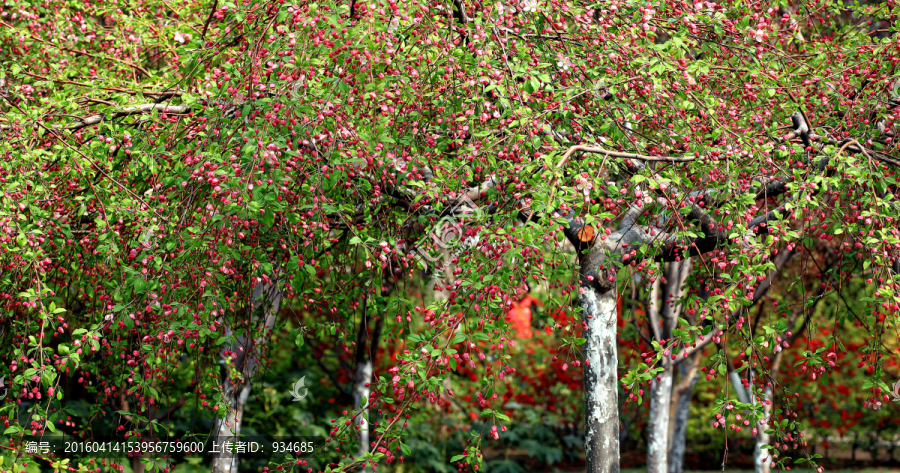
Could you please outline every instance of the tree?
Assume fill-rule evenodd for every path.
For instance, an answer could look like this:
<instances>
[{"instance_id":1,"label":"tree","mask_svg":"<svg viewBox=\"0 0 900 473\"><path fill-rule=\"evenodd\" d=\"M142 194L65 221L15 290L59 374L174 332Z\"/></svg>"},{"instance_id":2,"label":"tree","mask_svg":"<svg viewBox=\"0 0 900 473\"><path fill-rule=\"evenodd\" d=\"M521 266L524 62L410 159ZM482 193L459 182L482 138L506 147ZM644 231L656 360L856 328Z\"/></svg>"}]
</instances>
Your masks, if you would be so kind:
<instances>
[{"instance_id":1,"label":"tree","mask_svg":"<svg viewBox=\"0 0 900 473\"><path fill-rule=\"evenodd\" d=\"M560 349L579 353L584 375L585 454L588 472L619 470L618 390L623 382L631 400L657 375L658 406L666 406L673 366L715 343L740 352L760 370L747 383L749 405L723 396L714 407L723 427L743 411L748 422L774 421L757 400L767 400L769 354L790 329L785 320L769 319L753 333L746 310L784 252L808 253L821 244L840 254L840 262L817 278L839 295L848 279L864 275L885 318L869 334L876 349L897 315L897 231L894 72L900 44L857 25L857 20L893 22L895 5L636 2L441 3L420 1L324 4L244 0L238 4L145 2L119 5L26 0L3 12L0 57L4 64L0 227L4 352L11 384L3 412L18 439L56 428L74 383L90 395L96 420L134 436L168 425L135 422L191 393L190 405L215 417L215 436L238 430L248 390L265 354L280 305L328 316L313 332L357 353L356 406L334 422L328 440L350 456L332 461L338 472L398 460L410 453L401 429L411 411L454 392L446 377L463 363L485 373L482 414L495 440L506 427L493 384L514 374L507 312L527 282L549 292L552 306L578 306L583 334L567 338ZM658 346L645 365L620 374L616 349L618 289L628 281L655 284L667 264L688 260L709 298L666 299ZM369 382L365 347L373 320L380 333L405 343L396 365ZM481 436L476 434L453 461L476 470L481 465ZM778 446L797 441L797 425L769 429ZM889 390L879 363L869 384L875 402ZM830 371L829 362L813 352L804 359L810 376ZM665 470L667 445L654 445L653 471ZM234 458L217 458L216 471L234 470ZM726 368L721 353L708 365ZM442 296L415 304L432 291Z\"/></svg>"}]
</instances>

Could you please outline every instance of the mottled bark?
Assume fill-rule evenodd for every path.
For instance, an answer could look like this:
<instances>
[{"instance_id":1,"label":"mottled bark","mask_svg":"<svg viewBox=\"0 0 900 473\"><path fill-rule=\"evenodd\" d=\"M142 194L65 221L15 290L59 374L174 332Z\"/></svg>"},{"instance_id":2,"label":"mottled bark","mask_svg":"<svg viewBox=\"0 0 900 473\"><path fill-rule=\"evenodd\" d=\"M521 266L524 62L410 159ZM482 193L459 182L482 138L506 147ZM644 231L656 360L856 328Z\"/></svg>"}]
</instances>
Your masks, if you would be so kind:
<instances>
[{"instance_id":1,"label":"mottled bark","mask_svg":"<svg viewBox=\"0 0 900 473\"><path fill-rule=\"evenodd\" d=\"M648 436L647 469L648 473L666 473L668 468L668 443L670 404L672 392L673 371L670 363L664 362L667 368L658 374L651 384L650 411L647 430Z\"/></svg>"},{"instance_id":2,"label":"mottled bark","mask_svg":"<svg viewBox=\"0 0 900 473\"><path fill-rule=\"evenodd\" d=\"M633 248L647 243L659 248L652 258L663 262L678 261L685 257L703 254L727 243L743 244L717 228L713 219L695 201L687 217L689 221L698 221L703 237L681 237L668 233L657 227L640 225L638 221L643 212L642 204L632 204L624 215L617 231L596 237L601 233L590 227L580 215L572 211L554 212L553 216L566 218L568 224L563 233L579 255L580 289L579 304L587 315L609 314L610 326L593 318L585 318L587 328L584 333L588 341L584 348L585 361L585 445L587 472L618 471L618 422L615 324L616 278L616 265ZM629 154L591 146L577 145L568 148L556 166L560 169L575 152L601 153L608 157L654 162L690 162L696 157L680 158ZM737 316L733 313L720 330L712 330L689 348L685 347L670 356L670 363L677 364L718 338ZM780 208L753 219L745 228L758 235L768 233L768 220L784 213ZM775 260L776 269L757 287L754 301L766 292L774 277L793 252L787 252ZM802 115L794 114L794 134L809 142L809 129ZM535 212L523 210L518 217L525 222L535 219ZM551 182L551 187L555 187L556 179Z\"/></svg>"},{"instance_id":3,"label":"mottled bark","mask_svg":"<svg viewBox=\"0 0 900 473\"><path fill-rule=\"evenodd\" d=\"M647 431L648 435L647 469L648 473L668 473L668 463L670 422L670 410L674 372L674 365L669 355L661 359L663 369L651 383L650 402L650 412ZM660 320L661 328L654 331L660 335L657 341L664 346L672 337L672 331L677 324L680 311L679 301L683 294L683 286L691 267L690 259L668 263L665 281L662 285L654 285L654 289L651 293L651 321ZM659 317L653 316L659 306ZM661 305L658 300L658 292L661 292ZM670 348L675 352L675 347Z\"/></svg>"},{"instance_id":4,"label":"mottled bark","mask_svg":"<svg viewBox=\"0 0 900 473\"><path fill-rule=\"evenodd\" d=\"M239 435L244 411L251 389L251 381L242 384L229 383L224 394L229 401L225 419L216 420L216 437L215 442L218 446L214 455L211 469L212 473L238 473L238 455L223 448L224 443Z\"/></svg>"},{"instance_id":5,"label":"mottled bark","mask_svg":"<svg viewBox=\"0 0 900 473\"><path fill-rule=\"evenodd\" d=\"M733 395L737 397L738 401L744 404L751 404L752 388L751 384L751 390L747 390L743 385L740 375L735 371L735 367L730 359L726 358L728 382L731 384ZM756 449L759 449L759 438L757 435L757 442L755 448L754 456L756 459L757 453ZM744 411L745 416L748 411Z\"/></svg>"},{"instance_id":6,"label":"mottled bark","mask_svg":"<svg viewBox=\"0 0 900 473\"><path fill-rule=\"evenodd\" d=\"M618 422L615 323L616 265L631 248L647 243L659 244L659 251L654 258L658 261L671 262L710 251L725 242L732 241L724 233L714 230L713 221L699 205L693 205L688 218L699 222L705 236L697 238L677 237L658 228L637 224L643 210L640 204L629 206L617 231L595 238L600 232L584 232L589 226L576 212L561 212L554 215L564 217L568 224L563 233L579 254L581 296L578 303L587 315L610 313L611 325L607 326L592 317L585 317L586 322L584 355L588 363L585 368L585 447L588 472L618 471ZM670 157L647 157L582 146L574 146L569 148L556 167L561 167L574 152L603 152L608 156L639 159L646 161L680 161ZM699 351L719 335L719 331L714 330L694 347L672 354L669 361L674 364ZM662 434L665 441L651 443L663 446L661 455L662 462L657 461L647 470L663 472L667 470L665 459L668 453L668 421ZM771 212L752 220L746 227L758 234L767 233L768 227L763 225L770 217ZM519 217L525 222L534 218L534 212L522 212ZM672 314L677 321L677 304L673 304ZM770 284L771 276L760 285ZM689 158L680 162L693 160Z\"/></svg>"},{"instance_id":7,"label":"mottled bark","mask_svg":"<svg viewBox=\"0 0 900 473\"><path fill-rule=\"evenodd\" d=\"M608 291L601 294L589 287L585 287L577 300L588 328L584 332L585 343L583 349L586 365L584 369L585 411L585 449L586 471L590 473L619 473L619 460L618 383L616 337L617 325L616 290Z\"/></svg>"},{"instance_id":8,"label":"mottled bark","mask_svg":"<svg viewBox=\"0 0 900 473\"><path fill-rule=\"evenodd\" d=\"M674 417L672 419L672 427L670 445L668 457L668 473L682 473L684 469L684 455L686 448L686 435L693 389L700 377L698 372L701 356L696 354L690 368L685 364L680 364L681 384L676 390L677 398Z\"/></svg>"},{"instance_id":9,"label":"mottled bark","mask_svg":"<svg viewBox=\"0 0 900 473\"><path fill-rule=\"evenodd\" d=\"M235 453L222 451L221 444L231 437L239 435L244 411L252 386L252 377L256 374L259 363L260 347L265 346L265 340L270 335L275 323L282 300L282 295L275 284L266 284L260 283L253 288L249 315L250 323L246 330L232 342L226 343L223 349L233 353L231 361L233 367L225 366L223 399L226 405L225 417L217 419L214 428L215 440L220 446L219 453L214 454L211 469L212 473L236 473L238 469L238 458ZM229 336L233 331L233 327L226 327L225 336ZM253 334L259 335L254 339Z\"/></svg>"}]
</instances>

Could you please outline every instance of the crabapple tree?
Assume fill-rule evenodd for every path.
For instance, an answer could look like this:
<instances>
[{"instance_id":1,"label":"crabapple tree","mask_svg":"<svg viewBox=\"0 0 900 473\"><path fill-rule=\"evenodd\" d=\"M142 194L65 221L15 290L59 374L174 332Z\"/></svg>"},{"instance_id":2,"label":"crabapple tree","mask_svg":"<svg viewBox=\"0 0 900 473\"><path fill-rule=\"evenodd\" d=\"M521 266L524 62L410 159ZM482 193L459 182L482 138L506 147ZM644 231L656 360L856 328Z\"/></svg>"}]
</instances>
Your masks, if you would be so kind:
<instances>
[{"instance_id":1,"label":"crabapple tree","mask_svg":"<svg viewBox=\"0 0 900 473\"><path fill-rule=\"evenodd\" d=\"M413 0L286 1L282 0L96 2L72 0L22 0L1 6L0 165L0 337L10 395L2 405L6 434L22 439L61 427L86 435L93 420L144 438L168 427L164 419L187 404L215 419L210 436L238 433L253 379L265 363L280 308L326 315L327 321L293 331L295 337L335 337L354 354L355 403L329 430L332 472L394 463L411 453L402 436L410 412L454 395L448 375L464 366L485 376L479 399L485 426L452 461L462 470L482 468L481 438L498 439L508 424L492 384L515 374L516 339L507 314L525 285L551 294L556 305L577 307L577 329L561 343L584 375L585 468L591 472L619 471L618 389L639 403L644 387L654 390L651 403L670 402L673 367L715 343L744 354L746 401L723 394L715 404L716 426L736 431L752 422L775 440L760 463L785 464L784 445L799 443L800 422L775 421L770 365L799 320L785 315L749 325L747 307L771 280L784 253L837 255L817 277L825 293L841 292L850 279L862 277L872 287L871 346L887 355L882 339L896 323L898 232L895 81L900 45L892 36L897 6L892 2L847 5L831 0L726 3L641 0L484 2ZM636 369L619 370L616 340L618 293L631 283L647 291L664 282L668 292L651 301L664 306L648 324L655 348ZM392 368L373 374L371 359L381 337L402 339L405 347ZM866 389L872 404L887 399L882 361L874 361ZM93 405L84 425L67 420L66 401L88 393ZM813 352L802 361L812 380L833 369L835 359ZM666 441L651 443L649 470L667 470ZM223 455L213 460L213 472L236 471L238 458ZM721 353L709 366L728 371ZM815 459L800 448L798 461Z\"/></svg>"}]
</instances>

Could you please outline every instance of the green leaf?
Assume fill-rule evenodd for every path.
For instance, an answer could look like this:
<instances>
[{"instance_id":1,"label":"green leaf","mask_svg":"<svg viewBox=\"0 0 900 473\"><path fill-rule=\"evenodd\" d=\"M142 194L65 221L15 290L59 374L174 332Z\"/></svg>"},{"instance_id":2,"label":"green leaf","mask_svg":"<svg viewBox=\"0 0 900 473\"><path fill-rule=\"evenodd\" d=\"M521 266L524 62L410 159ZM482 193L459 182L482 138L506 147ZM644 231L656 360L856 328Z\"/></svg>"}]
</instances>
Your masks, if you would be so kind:
<instances>
[{"instance_id":1,"label":"green leaf","mask_svg":"<svg viewBox=\"0 0 900 473\"><path fill-rule=\"evenodd\" d=\"M260 220L266 228L271 228L274 224L275 217L274 212L270 209L263 209L264 213L260 216Z\"/></svg>"}]
</instances>

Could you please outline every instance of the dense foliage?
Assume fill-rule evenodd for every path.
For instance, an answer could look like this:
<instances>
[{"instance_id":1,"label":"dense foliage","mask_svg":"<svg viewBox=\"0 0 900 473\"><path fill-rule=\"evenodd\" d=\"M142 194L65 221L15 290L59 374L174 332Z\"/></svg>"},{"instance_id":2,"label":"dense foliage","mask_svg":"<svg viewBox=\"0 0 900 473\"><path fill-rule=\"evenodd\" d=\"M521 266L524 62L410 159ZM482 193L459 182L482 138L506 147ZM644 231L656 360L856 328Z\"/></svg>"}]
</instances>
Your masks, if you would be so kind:
<instances>
[{"instance_id":1,"label":"dense foliage","mask_svg":"<svg viewBox=\"0 0 900 473\"><path fill-rule=\"evenodd\" d=\"M345 394L340 415L291 432L329 437L328 451L319 457L292 459L282 466L338 471L402 462L416 449L414 415L464 399L477 424L449 447L451 469L481 469L483 443L518 433L506 407L563 381L566 397L622 389L622 410L644 402L644 390L696 354L701 375L724 384L730 362L743 375L750 403L721 388L707 413L714 427L734 431L752 423L772 433L770 462L817 461L800 438L813 398L800 399L771 365L781 350L806 339L806 349L781 363L791 378L824 385L830 376L858 377L856 411L889 405L897 350L898 207L895 91L900 44L894 37L895 3L618 1L437 2L416 0L327 3L248 0L225 2L23 0L2 4L0 28L0 135L0 354L10 393L0 408L6 436L20 440L60 429L80 435L114 432L135 436L219 434L241 428L265 402L280 405L280 392L266 402L259 375L281 364L281 376L298 378L313 365ZM598 338L603 298L620 291L634 304L675 306L662 321L620 308L621 368L611 339ZM514 314L528 292L539 296L547 329L531 340L515 329ZM672 302L651 289L673 265L691 257L690 273L664 293L682 292ZM571 418L618 422L618 403L600 412L590 398ZM765 318L748 311L771 284ZM602 471L594 461L590 426L585 441L588 469ZM612 377L580 376L588 361ZM818 298L832 301L810 326ZM866 303L862 313L843 302L848 295ZM618 465L618 437L605 458ZM227 458L213 470L234 471ZM786 269L776 277L779 253ZM832 338L813 342L822 329Z\"/></svg>"}]
</instances>

